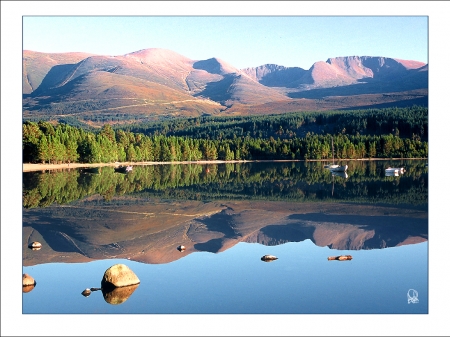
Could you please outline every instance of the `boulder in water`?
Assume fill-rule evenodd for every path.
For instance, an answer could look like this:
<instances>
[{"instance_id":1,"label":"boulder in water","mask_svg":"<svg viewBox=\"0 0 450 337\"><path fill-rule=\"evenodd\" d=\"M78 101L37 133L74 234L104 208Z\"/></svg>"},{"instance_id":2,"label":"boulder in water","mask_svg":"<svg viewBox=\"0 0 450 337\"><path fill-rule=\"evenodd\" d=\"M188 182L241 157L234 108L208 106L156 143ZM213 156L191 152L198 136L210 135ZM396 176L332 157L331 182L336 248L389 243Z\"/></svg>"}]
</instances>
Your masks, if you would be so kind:
<instances>
[{"instance_id":1,"label":"boulder in water","mask_svg":"<svg viewBox=\"0 0 450 337\"><path fill-rule=\"evenodd\" d=\"M35 282L34 278L29 275L25 273L23 275L23 286L35 286L36 284L36 280Z\"/></svg>"},{"instance_id":2,"label":"boulder in water","mask_svg":"<svg viewBox=\"0 0 450 337\"><path fill-rule=\"evenodd\" d=\"M140 282L139 278L136 275L129 267L123 264L116 264L107 269L104 274L102 281L102 289L108 289L108 288L112 289L116 287L121 287L139 284Z\"/></svg>"},{"instance_id":3,"label":"boulder in water","mask_svg":"<svg viewBox=\"0 0 450 337\"><path fill-rule=\"evenodd\" d=\"M267 262L273 261L279 259L276 256L272 255L263 255L265 256L261 257L261 260Z\"/></svg>"}]
</instances>

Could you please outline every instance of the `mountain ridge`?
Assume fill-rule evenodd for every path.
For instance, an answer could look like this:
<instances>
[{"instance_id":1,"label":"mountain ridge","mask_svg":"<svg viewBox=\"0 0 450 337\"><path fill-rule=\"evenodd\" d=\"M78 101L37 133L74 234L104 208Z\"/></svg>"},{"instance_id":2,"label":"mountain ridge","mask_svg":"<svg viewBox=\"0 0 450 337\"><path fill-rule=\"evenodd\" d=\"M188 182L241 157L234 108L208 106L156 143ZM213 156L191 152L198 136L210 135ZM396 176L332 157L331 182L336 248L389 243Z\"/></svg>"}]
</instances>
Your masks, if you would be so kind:
<instances>
[{"instance_id":1,"label":"mountain ridge","mask_svg":"<svg viewBox=\"0 0 450 337\"><path fill-rule=\"evenodd\" d=\"M262 65L251 68L239 69L223 60L215 57L204 60L193 60L168 49L150 48L116 56L110 56L71 52L54 54L23 50L23 116L28 117L43 115L52 116L69 114L77 117L102 114L106 115L116 113L135 115L141 118L207 115L270 113L292 112L289 106L293 106L298 111L307 110L321 100L330 99L329 109L355 108L360 105L395 104L395 100L385 100L384 93L399 93L406 105L412 91L420 92L421 100L426 105L428 98L428 65L419 61L367 56L350 56L330 58L316 62L308 69L271 64ZM136 99L133 110L116 99ZM360 98L358 105L345 103L344 97ZM89 109L76 102L91 101L98 109ZM63 106L69 103L73 106L70 110L64 110ZM258 112L256 107L266 105L262 111ZM215 108L211 109L210 101L216 103ZM182 99L186 103L174 105ZM147 104L149 100L154 101L151 106ZM368 101L367 95L374 95Z\"/></svg>"},{"instance_id":2,"label":"mountain ridge","mask_svg":"<svg viewBox=\"0 0 450 337\"><path fill-rule=\"evenodd\" d=\"M255 201L235 201L202 203L197 201L166 203L152 201L138 205L117 207L112 211L100 211L95 220L79 216L93 213L95 207L78 207L72 215L58 213L58 209L52 207L46 212L34 209L24 211L23 249L23 265L30 266L40 263L89 261L110 258L126 258L137 262L157 264L169 263L196 252L221 253L241 242L262 244L269 247L286 243L309 240L317 246L338 250L357 250L380 249L418 243L428 241L427 212L377 205L320 203L316 204ZM37 253L27 247L31 241L40 241L44 247ZM187 249L181 254L177 249L178 245L184 245Z\"/></svg>"}]
</instances>

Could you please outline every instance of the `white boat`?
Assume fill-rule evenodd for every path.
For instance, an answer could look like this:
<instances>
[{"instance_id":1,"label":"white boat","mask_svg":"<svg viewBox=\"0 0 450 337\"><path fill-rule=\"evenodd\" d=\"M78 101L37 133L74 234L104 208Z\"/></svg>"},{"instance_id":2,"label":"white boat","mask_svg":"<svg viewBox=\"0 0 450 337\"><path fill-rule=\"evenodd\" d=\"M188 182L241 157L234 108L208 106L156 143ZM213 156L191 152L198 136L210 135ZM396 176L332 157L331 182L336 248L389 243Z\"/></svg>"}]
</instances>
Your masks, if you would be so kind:
<instances>
[{"instance_id":1,"label":"white boat","mask_svg":"<svg viewBox=\"0 0 450 337\"><path fill-rule=\"evenodd\" d=\"M115 172L122 173L126 173L131 172L133 167L131 166L119 166L114 168Z\"/></svg>"},{"instance_id":2,"label":"white boat","mask_svg":"<svg viewBox=\"0 0 450 337\"><path fill-rule=\"evenodd\" d=\"M346 165L338 165L338 166L334 168L331 168L329 169L333 172L346 172L348 168L348 166Z\"/></svg>"},{"instance_id":3,"label":"white boat","mask_svg":"<svg viewBox=\"0 0 450 337\"><path fill-rule=\"evenodd\" d=\"M403 174L405 171L406 170L402 167L398 168L393 168L389 167L384 171L387 173L395 173L399 174L399 173Z\"/></svg>"},{"instance_id":4,"label":"white boat","mask_svg":"<svg viewBox=\"0 0 450 337\"><path fill-rule=\"evenodd\" d=\"M406 170L402 167L398 168L394 168L388 167L389 168L385 169L385 175L388 176L399 176L399 175L404 173L405 171Z\"/></svg>"},{"instance_id":5,"label":"white boat","mask_svg":"<svg viewBox=\"0 0 450 337\"><path fill-rule=\"evenodd\" d=\"M345 171L349 168L348 167L347 165L339 165L334 163L334 150L333 137L332 140L332 151L333 163L331 164L324 165L324 168L326 168L333 172L347 172Z\"/></svg>"},{"instance_id":6,"label":"white boat","mask_svg":"<svg viewBox=\"0 0 450 337\"><path fill-rule=\"evenodd\" d=\"M397 171L386 171L385 174L385 176L399 176L399 172Z\"/></svg>"}]
</instances>

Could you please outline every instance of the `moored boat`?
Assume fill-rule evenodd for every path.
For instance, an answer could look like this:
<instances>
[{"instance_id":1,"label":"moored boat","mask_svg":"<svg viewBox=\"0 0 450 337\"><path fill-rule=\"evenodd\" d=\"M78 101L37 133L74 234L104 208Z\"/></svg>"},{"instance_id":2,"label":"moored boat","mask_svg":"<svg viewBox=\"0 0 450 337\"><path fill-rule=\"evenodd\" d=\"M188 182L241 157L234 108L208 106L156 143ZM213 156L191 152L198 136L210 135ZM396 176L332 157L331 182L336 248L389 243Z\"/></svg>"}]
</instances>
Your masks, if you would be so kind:
<instances>
[{"instance_id":1,"label":"moored boat","mask_svg":"<svg viewBox=\"0 0 450 337\"><path fill-rule=\"evenodd\" d=\"M115 172L122 173L127 173L131 171L132 171L133 167L131 166L119 166L121 167L116 167L114 168Z\"/></svg>"},{"instance_id":2,"label":"moored boat","mask_svg":"<svg viewBox=\"0 0 450 337\"><path fill-rule=\"evenodd\" d=\"M397 168L395 168L389 167L385 169L386 176L387 175L395 175L402 174L406 171L403 167Z\"/></svg>"},{"instance_id":3,"label":"moored boat","mask_svg":"<svg viewBox=\"0 0 450 337\"><path fill-rule=\"evenodd\" d=\"M396 168L389 167L385 169L385 175L388 176L399 176L400 174L404 174L406 170L402 167Z\"/></svg>"},{"instance_id":4,"label":"moored boat","mask_svg":"<svg viewBox=\"0 0 450 337\"><path fill-rule=\"evenodd\" d=\"M346 172L346 171L348 167L347 165L339 165L334 163L334 149L333 138L331 139L332 147L332 155L333 163L331 164L324 165L324 168L326 168L332 171L333 172Z\"/></svg>"},{"instance_id":5,"label":"moored boat","mask_svg":"<svg viewBox=\"0 0 450 337\"><path fill-rule=\"evenodd\" d=\"M398 173L399 171L399 169L397 168L393 168L389 167L385 169L385 172L388 173Z\"/></svg>"},{"instance_id":6,"label":"moored boat","mask_svg":"<svg viewBox=\"0 0 450 337\"><path fill-rule=\"evenodd\" d=\"M336 165L338 166L334 168L330 168L331 171L334 172L346 172L348 168L348 165Z\"/></svg>"}]
</instances>

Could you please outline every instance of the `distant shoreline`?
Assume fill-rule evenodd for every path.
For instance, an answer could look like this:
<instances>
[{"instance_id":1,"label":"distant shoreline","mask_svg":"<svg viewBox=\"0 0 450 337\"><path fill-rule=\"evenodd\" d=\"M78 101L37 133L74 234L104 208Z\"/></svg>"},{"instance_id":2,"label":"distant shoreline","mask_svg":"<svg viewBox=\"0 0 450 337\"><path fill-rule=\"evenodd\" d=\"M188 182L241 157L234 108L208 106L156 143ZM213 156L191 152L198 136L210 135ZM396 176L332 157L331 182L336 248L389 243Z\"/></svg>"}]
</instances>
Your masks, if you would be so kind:
<instances>
[{"instance_id":1,"label":"distant shoreline","mask_svg":"<svg viewBox=\"0 0 450 337\"><path fill-rule=\"evenodd\" d=\"M236 163L265 162L331 162L331 159L321 159L317 160L232 160L234 161L216 160L185 161L169 162L155 162L151 161L137 162L125 162L103 163L96 163L88 164L90 163L50 164L41 164L23 163L23 172L41 171L76 168L95 167L105 167L107 166L112 167L125 166L129 165L134 166L161 165L188 164L202 164L200 165L211 164ZM428 158L364 158L362 159L345 159L336 161L336 162L349 161L365 161L388 160L428 160Z\"/></svg>"}]
</instances>

